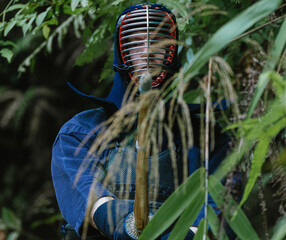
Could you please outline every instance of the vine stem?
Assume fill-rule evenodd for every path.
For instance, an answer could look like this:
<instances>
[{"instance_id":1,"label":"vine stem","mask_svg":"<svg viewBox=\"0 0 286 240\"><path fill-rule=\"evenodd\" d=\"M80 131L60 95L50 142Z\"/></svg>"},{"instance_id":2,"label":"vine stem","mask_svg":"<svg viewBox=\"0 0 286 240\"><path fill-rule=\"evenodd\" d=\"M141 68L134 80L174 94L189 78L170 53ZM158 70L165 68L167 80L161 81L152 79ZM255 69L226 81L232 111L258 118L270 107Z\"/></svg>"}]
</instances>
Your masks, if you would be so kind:
<instances>
[{"instance_id":1,"label":"vine stem","mask_svg":"<svg viewBox=\"0 0 286 240\"><path fill-rule=\"evenodd\" d=\"M208 216L207 215L208 195L208 185L209 165L209 128L210 118L210 114L211 96L210 98L211 89L212 67L212 58L210 58L209 63L209 68L207 81L206 86L207 84L206 91L206 100L207 98L206 107L206 117L205 136L205 204L204 208L205 218L204 229L203 240L206 240L207 238L208 221L207 220Z\"/></svg>"}]
</instances>

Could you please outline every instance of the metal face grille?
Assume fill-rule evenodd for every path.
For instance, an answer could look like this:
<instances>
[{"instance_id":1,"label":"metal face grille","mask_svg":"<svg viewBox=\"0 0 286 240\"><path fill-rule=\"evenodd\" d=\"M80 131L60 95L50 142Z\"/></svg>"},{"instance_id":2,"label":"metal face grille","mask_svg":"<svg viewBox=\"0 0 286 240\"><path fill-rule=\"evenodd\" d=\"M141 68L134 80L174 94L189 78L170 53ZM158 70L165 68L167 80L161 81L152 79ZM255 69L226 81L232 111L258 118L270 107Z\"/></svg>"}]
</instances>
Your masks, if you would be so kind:
<instances>
[{"instance_id":1,"label":"metal face grille","mask_svg":"<svg viewBox=\"0 0 286 240\"><path fill-rule=\"evenodd\" d=\"M170 14L159 9L150 9L147 4L144 9L140 9L129 12L123 19L119 31L119 41L121 56L125 64L129 66L131 79L137 83L141 77L147 73L152 76L152 87L156 87L161 84L166 76L166 67L172 63L175 52L176 46L175 42L176 38L176 30L174 22Z\"/></svg>"}]
</instances>

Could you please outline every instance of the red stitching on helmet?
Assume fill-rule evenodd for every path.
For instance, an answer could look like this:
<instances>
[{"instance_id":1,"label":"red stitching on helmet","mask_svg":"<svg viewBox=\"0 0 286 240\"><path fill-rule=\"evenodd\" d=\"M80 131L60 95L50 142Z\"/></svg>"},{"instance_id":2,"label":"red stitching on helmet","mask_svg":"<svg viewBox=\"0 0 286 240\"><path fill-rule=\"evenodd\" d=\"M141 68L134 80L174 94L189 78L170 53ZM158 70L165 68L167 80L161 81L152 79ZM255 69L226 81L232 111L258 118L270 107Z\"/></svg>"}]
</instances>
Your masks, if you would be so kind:
<instances>
[{"instance_id":1,"label":"red stitching on helmet","mask_svg":"<svg viewBox=\"0 0 286 240\"><path fill-rule=\"evenodd\" d=\"M122 27L123 23L126 18L131 12L127 13L123 19L119 28L119 44L121 57L124 64L127 62L124 60L124 57L125 53L123 56L123 52L122 45L125 41L122 41L121 38L122 36L121 35Z\"/></svg>"}]
</instances>

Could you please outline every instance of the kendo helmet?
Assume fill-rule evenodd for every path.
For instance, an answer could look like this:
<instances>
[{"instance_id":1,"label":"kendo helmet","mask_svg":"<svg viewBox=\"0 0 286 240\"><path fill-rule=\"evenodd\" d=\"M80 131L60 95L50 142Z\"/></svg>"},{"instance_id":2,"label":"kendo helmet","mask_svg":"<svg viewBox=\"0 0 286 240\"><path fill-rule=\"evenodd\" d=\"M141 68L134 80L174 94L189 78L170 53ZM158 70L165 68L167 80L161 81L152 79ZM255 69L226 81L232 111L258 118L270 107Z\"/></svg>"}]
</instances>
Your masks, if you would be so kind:
<instances>
[{"instance_id":1,"label":"kendo helmet","mask_svg":"<svg viewBox=\"0 0 286 240\"><path fill-rule=\"evenodd\" d=\"M178 47L177 43L178 37L178 30L175 16L171 11L162 5L150 3L141 3L127 8L122 12L117 21L115 34L115 38L117 62L114 66L115 71L118 71L126 75L124 77L137 83L142 76L147 72L152 76L152 88L159 87L172 75L179 69L180 65L177 61L177 51Z\"/></svg>"}]
</instances>

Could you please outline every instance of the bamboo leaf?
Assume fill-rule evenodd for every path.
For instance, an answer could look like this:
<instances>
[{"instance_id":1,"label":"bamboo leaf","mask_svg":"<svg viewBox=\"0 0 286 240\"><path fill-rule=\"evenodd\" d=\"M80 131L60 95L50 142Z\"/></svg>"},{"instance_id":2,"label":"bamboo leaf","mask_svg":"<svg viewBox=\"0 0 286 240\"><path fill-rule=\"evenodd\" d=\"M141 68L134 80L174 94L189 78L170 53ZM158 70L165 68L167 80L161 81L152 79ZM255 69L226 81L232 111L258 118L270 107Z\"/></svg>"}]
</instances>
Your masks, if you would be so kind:
<instances>
[{"instance_id":1,"label":"bamboo leaf","mask_svg":"<svg viewBox=\"0 0 286 240\"><path fill-rule=\"evenodd\" d=\"M204 202L204 188L201 188L193 197L190 202L189 205L183 213L182 215L179 219L168 238L168 240L177 240L184 239L193 223L198 215L203 206Z\"/></svg>"},{"instance_id":2,"label":"bamboo leaf","mask_svg":"<svg viewBox=\"0 0 286 240\"><path fill-rule=\"evenodd\" d=\"M237 145L232 153L228 155L220 165L216 171L215 170L214 176L219 179L223 179L227 174L230 171L237 165L246 152L249 152L252 147L254 144L254 142L249 140L243 139L241 139L239 143Z\"/></svg>"},{"instance_id":3,"label":"bamboo leaf","mask_svg":"<svg viewBox=\"0 0 286 240\"><path fill-rule=\"evenodd\" d=\"M194 89L196 90L191 90L185 93L184 96L184 100L188 103L196 103L198 104L202 102L203 101L202 98L202 90L200 89Z\"/></svg>"},{"instance_id":4,"label":"bamboo leaf","mask_svg":"<svg viewBox=\"0 0 286 240\"><path fill-rule=\"evenodd\" d=\"M244 239L259 240L259 238L248 219L244 213L239 207L238 209L238 205L229 194L227 196L227 193L224 187L217 178L211 175L209 178L209 190L212 197L215 202L220 209L227 209L224 212L225 217L230 226L240 239ZM235 218L232 218L233 214L237 209L237 213Z\"/></svg>"},{"instance_id":5,"label":"bamboo leaf","mask_svg":"<svg viewBox=\"0 0 286 240\"><path fill-rule=\"evenodd\" d=\"M277 36L274 42L274 44L266 63L263 71L266 72L266 71L270 71L274 69L279 60L286 43L286 18L285 18L281 26Z\"/></svg>"},{"instance_id":6,"label":"bamboo leaf","mask_svg":"<svg viewBox=\"0 0 286 240\"><path fill-rule=\"evenodd\" d=\"M268 151L269 143L270 145L271 139L267 137L260 141L255 149L252 161L251 170L250 169L249 179L245 188L245 190L242 199L240 203L240 207L246 201L255 183L258 176L260 175L262 166L265 160L266 155Z\"/></svg>"},{"instance_id":7,"label":"bamboo leaf","mask_svg":"<svg viewBox=\"0 0 286 240\"><path fill-rule=\"evenodd\" d=\"M141 235L139 239L149 239L147 240L155 239L167 229L180 215L189 205L189 204L193 199L200 192L203 187L204 183L204 169L200 168L189 177L164 203L152 219L147 225Z\"/></svg>"},{"instance_id":8,"label":"bamboo leaf","mask_svg":"<svg viewBox=\"0 0 286 240\"><path fill-rule=\"evenodd\" d=\"M228 238L223 228L221 230L220 227L220 222L217 216L217 215L212 207L208 205L207 207L208 209L208 221L211 228L212 232L214 235L216 239L224 240L224 239L228 240Z\"/></svg>"},{"instance_id":9,"label":"bamboo leaf","mask_svg":"<svg viewBox=\"0 0 286 240\"><path fill-rule=\"evenodd\" d=\"M204 219L202 219L202 220L199 224L197 233L195 235L194 240L199 240L203 239L204 229L204 225L206 220ZM208 237L207 238L208 240Z\"/></svg>"},{"instance_id":10,"label":"bamboo leaf","mask_svg":"<svg viewBox=\"0 0 286 240\"><path fill-rule=\"evenodd\" d=\"M254 96L250 105L249 110L247 115L247 119L251 117L256 106L259 100L269 81L269 73L265 73L267 72L274 69L276 64L278 62L286 43L286 18L285 18L282 25L276 38L271 52L268 58L264 68L263 71L264 74L260 75L257 87L255 91Z\"/></svg>"},{"instance_id":11,"label":"bamboo leaf","mask_svg":"<svg viewBox=\"0 0 286 240\"><path fill-rule=\"evenodd\" d=\"M274 233L271 239L272 240L281 240L285 239L286 235L286 227L285 229L286 223L286 216L285 216L281 218L275 226L274 229Z\"/></svg>"}]
</instances>

